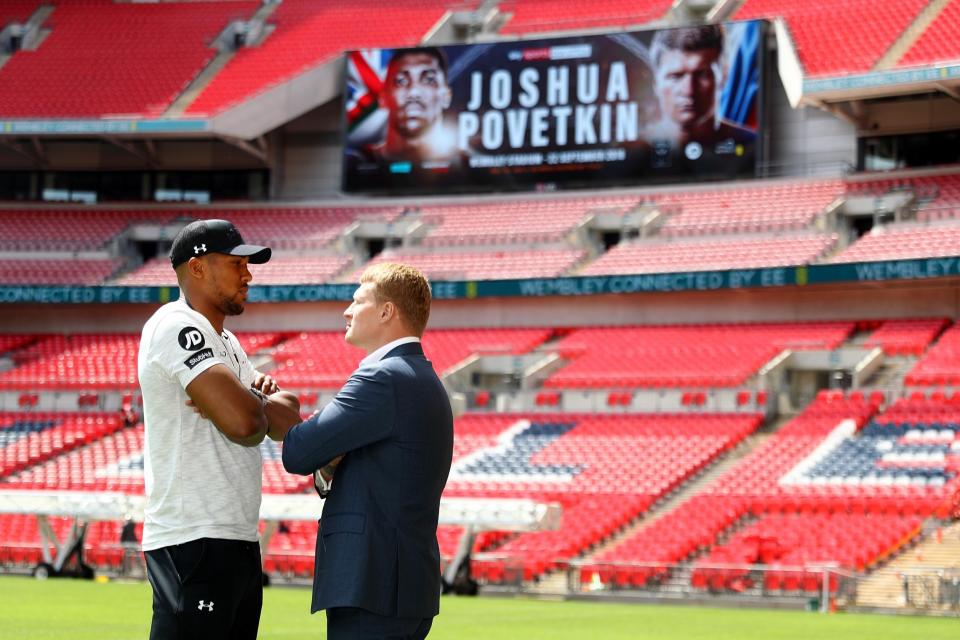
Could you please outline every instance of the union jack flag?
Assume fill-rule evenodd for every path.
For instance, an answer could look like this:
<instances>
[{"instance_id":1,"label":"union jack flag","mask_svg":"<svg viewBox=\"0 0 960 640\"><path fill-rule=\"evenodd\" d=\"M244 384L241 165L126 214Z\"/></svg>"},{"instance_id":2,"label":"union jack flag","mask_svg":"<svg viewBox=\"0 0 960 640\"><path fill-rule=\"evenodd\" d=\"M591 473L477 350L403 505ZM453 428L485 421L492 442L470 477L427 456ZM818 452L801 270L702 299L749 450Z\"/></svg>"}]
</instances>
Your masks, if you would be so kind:
<instances>
[{"instance_id":1,"label":"union jack flag","mask_svg":"<svg viewBox=\"0 0 960 640\"><path fill-rule=\"evenodd\" d=\"M382 139L387 119L387 112L382 107L381 95L392 50L366 50L350 52L347 57L345 104L348 146L357 146L378 142Z\"/></svg>"}]
</instances>

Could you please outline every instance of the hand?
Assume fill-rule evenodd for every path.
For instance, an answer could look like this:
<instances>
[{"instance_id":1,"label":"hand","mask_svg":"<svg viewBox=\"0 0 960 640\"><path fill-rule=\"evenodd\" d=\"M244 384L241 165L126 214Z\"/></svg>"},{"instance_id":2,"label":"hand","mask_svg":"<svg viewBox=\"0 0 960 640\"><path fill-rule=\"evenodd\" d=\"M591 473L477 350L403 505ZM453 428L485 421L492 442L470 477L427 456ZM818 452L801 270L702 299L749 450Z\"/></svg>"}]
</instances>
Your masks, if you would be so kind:
<instances>
[{"instance_id":1,"label":"hand","mask_svg":"<svg viewBox=\"0 0 960 640\"><path fill-rule=\"evenodd\" d=\"M208 418L201 409L194 404L193 400L188 398L185 404L189 407L203 419L208 419Z\"/></svg>"},{"instance_id":2,"label":"hand","mask_svg":"<svg viewBox=\"0 0 960 640\"><path fill-rule=\"evenodd\" d=\"M332 479L336 468L342 460L344 456L340 455L322 467L319 471L325 482L329 483Z\"/></svg>"},{"instance_id":3,"label":"hand","mask_svg":"<svg viewBox=\"0 0 960 640\"><path fill-rule=\"evenodd\" d=\"M259 372L251 386L268 396L280 390L279 387L275 380L270 376Z\"/></svg>"}]
</instances>

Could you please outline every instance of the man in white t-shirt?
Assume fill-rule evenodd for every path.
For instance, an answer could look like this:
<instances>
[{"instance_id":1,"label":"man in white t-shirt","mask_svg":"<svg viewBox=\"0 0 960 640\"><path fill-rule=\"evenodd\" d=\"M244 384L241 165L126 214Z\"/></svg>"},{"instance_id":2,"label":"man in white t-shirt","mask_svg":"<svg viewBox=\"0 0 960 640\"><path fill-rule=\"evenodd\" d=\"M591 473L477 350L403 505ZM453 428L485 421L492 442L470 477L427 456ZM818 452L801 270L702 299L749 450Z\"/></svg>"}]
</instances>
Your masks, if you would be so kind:
<instances>
[{"instance_id":1,"label":"man in white t-shirt","mask_svg":"<svg viewBox=\"0 0 960 640\"><path fill-rule=\"evenodd\" d=\"M265 436L283 437L270 429L277 416L299 416L299 403L295 395L280 391L274 379L255 370L234 335L223 327L225 316L242 314L251 276L247 265L265 263L271 256L270 248L245 244L235 226L224 220L202 220L184 226L174 241L170 258L182 293L179 299L160 308L144 325L138 360L138 376L143 396L145 431L144 464L147 501L142 543L153 593L152 638L256 638L262 602L262 582L258 530L262 469L259 445Z\"/></svg>"}]
</instances>

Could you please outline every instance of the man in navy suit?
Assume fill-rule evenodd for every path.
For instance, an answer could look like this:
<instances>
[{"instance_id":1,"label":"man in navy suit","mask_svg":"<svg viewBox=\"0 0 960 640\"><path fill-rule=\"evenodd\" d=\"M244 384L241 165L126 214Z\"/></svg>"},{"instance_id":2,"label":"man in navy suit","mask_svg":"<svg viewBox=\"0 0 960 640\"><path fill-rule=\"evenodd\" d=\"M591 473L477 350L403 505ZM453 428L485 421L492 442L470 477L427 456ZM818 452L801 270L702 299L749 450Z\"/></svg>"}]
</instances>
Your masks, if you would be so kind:
<instances>
[{"instance_id":1,"label":"man in navy suit","mask_svg":"<svg viewBox=\"0 0 960 640\"><path fill-rule=\"evenodd\" d=\"M453 444L452 411L444 388L419 344L428 319L431 300L430 286L420 272L408 266L384 263L368 268L360 278L360 285L346 311L346 341L365 350L367 355L337 395L322 411L287 431L281 460L287 472L307 475L319 470L328 491L317 540L312 612L326 609L328 638L425 638L439 609L441 586L440 559L436 535L440 498L450 470Z\"/></svg>"}]
</instances>

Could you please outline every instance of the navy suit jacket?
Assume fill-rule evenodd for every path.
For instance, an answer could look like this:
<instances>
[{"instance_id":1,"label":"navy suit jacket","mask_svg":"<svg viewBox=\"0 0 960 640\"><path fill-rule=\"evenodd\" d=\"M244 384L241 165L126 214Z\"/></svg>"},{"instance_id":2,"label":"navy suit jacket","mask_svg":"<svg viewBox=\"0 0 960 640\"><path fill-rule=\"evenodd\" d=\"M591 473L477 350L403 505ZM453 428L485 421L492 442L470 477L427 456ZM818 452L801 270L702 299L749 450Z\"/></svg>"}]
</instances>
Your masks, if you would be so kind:
<instances>
[{"instance_id":1,"label":"navy suit jacket","mask_svg":"<svg viewBox=\"0 0 960 640\"><path fill-rule=\"evenodd\" d=\"M335 607L358 607L386 617L426 618L438 615L441 586L440 559L436 535L440 498L450 470L453 446L453 420L448 396L419 343L407 343L392 349L381 361L358 367L333 400L318 414L292 428L285 437L281 458L286 471L307 476L341 454L346 454L336 470L331 490L325 501L317 539L312 612Z\"/></svg>"}]
</instances>

